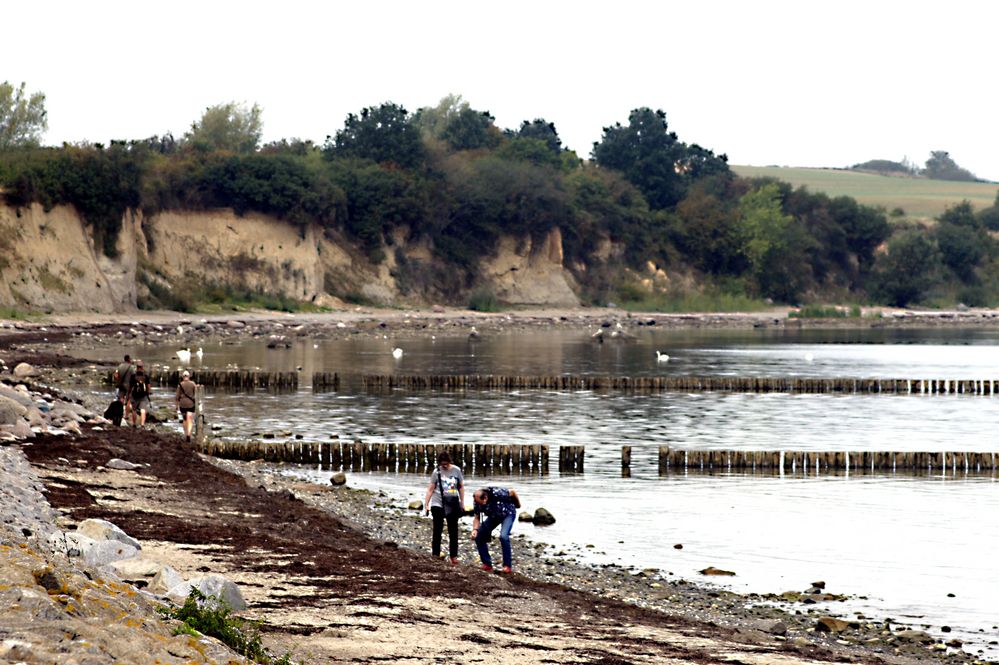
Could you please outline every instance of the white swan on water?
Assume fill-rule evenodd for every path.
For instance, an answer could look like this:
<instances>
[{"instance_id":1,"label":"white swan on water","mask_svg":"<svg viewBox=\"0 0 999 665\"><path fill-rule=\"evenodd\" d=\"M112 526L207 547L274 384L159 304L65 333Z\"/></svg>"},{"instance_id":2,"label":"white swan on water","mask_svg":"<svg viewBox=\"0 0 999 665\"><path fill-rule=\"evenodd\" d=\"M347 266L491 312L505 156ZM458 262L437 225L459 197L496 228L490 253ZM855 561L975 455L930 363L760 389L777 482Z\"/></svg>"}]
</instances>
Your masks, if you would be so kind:
<instances>
[{"instance_id":1,"label":"white swan on water","mask_svg":"<svg viewBox=\"0 0 999 665\"><path fill-rule=\"evenodd\" d=\"M398 360L402 358L403 354L403 350L401 348L397 347L392 349L392 353L393 357Z\"/></svg>"},{"instance_id":2,"label":"white swan on water","mask_svg":"<svg viewBox=\"0 0 999 665\"><path fill-rule=\"evenodd\" d=\"M189 363L191 359L192 354L189 348L177 350L176 355L179 361L183 363Z\"/></svg>"},{"instance_id":3,"label":"white swan on water","mask_svg":"<svg viewBox=\"0 0 999 665\"><path fill-rule=\"evenodd\" d=\"M804 355L804 360L808 363L812 363L814 359L814 355L810 352L806 352Z\"/></svg>"},{"instance_id":4,"label":"white swan on water","mask_svg":"<svg viewBox=\"0 0 999 665\"><path fill-rule=\"evenodd\" d=\"M195 355L199 361L202 360L204 354L203 349L202 347L198 347L197 352L196 350Z\"/></svg>"},{"instance_id":5,"label":"white swan on water","mask_svg":"<svg viewBox=\"0 0 999 665\"><path fill-rule=\"evenodd\" d=\"M656 357L657 363L665 363L669 361L670 357L668 354L662 353L657 350L656 353Z\"/></svg>"}]
</instances>

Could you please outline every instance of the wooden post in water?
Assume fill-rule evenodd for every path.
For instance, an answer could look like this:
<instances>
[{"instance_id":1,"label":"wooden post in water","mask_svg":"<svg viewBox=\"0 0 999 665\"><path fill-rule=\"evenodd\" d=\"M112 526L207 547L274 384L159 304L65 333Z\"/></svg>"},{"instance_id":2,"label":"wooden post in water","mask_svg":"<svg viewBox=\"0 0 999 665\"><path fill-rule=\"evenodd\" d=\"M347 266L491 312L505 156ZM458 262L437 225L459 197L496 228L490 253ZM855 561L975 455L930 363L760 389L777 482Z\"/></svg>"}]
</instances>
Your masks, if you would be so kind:
<instances>
[{"instance_id":1,"label":"wooden post in water","mask_svg":"<svg viewBox=\"0 0 999 665\"><path fill-rule=\"evenodd\" d=\"M622 471L626 470L630 470L631 464L632 446L622 446L621 451L621 463Z\"/></svg>"},{"instance_id":2,"label":"wooden post in water","mask_svg":"<svg viewBox=\"0 0 999 665\"><path fill-rule=\"evenodd\" d=\"M200 385L196 385L195 392L195 406L194 429L194 440L197 446L203 447L207 436L207 431L204 412L204 388Z\"/></svg>"}]
</instances>

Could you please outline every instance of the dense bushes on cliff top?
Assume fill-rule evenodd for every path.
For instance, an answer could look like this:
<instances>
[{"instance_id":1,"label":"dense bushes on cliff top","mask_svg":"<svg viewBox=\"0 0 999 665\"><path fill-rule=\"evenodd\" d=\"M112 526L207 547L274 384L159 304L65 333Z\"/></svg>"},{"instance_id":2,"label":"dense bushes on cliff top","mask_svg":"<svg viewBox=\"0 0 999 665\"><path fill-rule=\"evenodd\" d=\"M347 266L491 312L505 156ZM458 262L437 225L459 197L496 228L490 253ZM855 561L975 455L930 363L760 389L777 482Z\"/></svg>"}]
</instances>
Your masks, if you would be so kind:
<instances>
[{"instance_id":1,"label":"dense bushes on cliff top","mask_svg":"<svg viewBox=\"0 0 999 665\"><path fill-rule=\"evenodd\" d=\"M181 141L168 135L144 140L0 152L0 180L9 204L74 205L93 228L106 253L112 255L123 215L129 210L232 208L238 214L261 212L301 226L313 223L352 236L376 262L382 259L393 230L405 228L412 238L426 238L449 270L452 288L474 286L480 259L494 250L501 234L540 237L559 227L570 266L587 265L604 237L624 248L620 261L641 272L649 262L665 269L690 271L740 294L791 302L811 297L872 298L896 304L961 297L979 304L996 302L997 250L986 229L997 216L997 207L976 214L968 205L944 216L934 229L908 229L878 254L878 248L893 234L885 213L845 197L832 198L774 181L740 179L729 170L725 156L682 141L668 128L664 112L637 108L624 123L607 127L587 163L562 146L554 125L542 119L526 120L517 130L500 130L490 116L453 97L412 114L392 103L354 113L321 147L294 138L259 147L259 108L212 107ZM616 270L579 275L592 294L614 295ZM913 246L911 237L920 237L926 246Z\"/></svg>"}]
</instances>

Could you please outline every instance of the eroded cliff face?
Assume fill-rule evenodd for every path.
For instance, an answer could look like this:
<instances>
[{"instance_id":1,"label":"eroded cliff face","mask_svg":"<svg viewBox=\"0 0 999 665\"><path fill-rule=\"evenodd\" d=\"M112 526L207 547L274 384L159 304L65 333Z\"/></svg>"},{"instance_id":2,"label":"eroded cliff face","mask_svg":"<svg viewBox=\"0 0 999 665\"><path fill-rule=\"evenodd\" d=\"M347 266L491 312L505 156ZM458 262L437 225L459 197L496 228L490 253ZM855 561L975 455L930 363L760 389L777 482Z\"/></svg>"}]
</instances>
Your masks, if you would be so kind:
<instances>
[{"instance_id":1,"label":"eroded cliff face","mask_svg":"<svg viewBox=\"0 0 999 665\"><path fill-rule=\"evenodd\" d=\"M496 254L483 262L482 273L487 282L491 284L497 298L502 302L527 305L571 307L581 304L574 289L575 283L571 275L565 268L561 232L555 227L539 242L533 243L530 238L520 239L505 237L501 239Z\"/></svg>"},{"instance_id":2,"label":"eroded cliff face","mask_svg":"<svg viewBox=\"0 0 999 665\"><path fill-rule=\"evenodd\" d=\"M0 204L0 305L9 307L39 309L49 311L79 311L112 312L135 308L135 257L124 255L114 261L97 255L91 238L73 207L59 206L47 212L38 204L18 209ZM125 225L132 226L131 215Z\"/></svg>"},{"instance_id":3,"label":"eroded cliff face","mask_svg":"<svg viewBox=\"0 0 999 665\"><path fill-rule=\"evenodd\" d=\"M433 255L427 243L410 241L402 229L391 240L392 246L380 263L373 263L362 250L346 239L314 226L301 227L254 213L239 217L229 210L164 212L145 218L139 212L126 214L116 246L118 255L111 260L96 248L88 227L72 207L60 206L46 212L38 205L17 209L0 203L0 306L58 312L75 311L113 312L132 311L150 287L173 290L224 284L333 307L345 297L386 305L423 305L440 300L460 304L464 294L430 293L430 288L401 279L400 261L407 264L410 275L434 263ZM519 305L573 306L579 304L572 275L563 266L561 235L556 228L538 243L528 239L502 238L495 255L482 263L482 278L502 302Z\"/></svg>"}]
</instances>

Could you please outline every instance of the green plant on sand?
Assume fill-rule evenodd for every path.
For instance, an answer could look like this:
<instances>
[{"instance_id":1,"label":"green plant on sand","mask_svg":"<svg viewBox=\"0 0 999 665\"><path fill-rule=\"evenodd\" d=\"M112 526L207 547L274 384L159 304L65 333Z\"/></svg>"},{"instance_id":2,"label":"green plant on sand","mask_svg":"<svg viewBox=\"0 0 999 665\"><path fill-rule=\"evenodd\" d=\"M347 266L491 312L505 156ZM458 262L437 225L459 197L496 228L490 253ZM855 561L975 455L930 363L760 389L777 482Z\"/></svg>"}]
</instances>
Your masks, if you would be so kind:
<instances>
[{"instance_id":1,"label":"green plant on sand","mask_svg":"<svg viewBox=\"0 0 999 665\"><path fill-rule=\"evenodd\" d=\"M183 623L174 630L175 635L187 634L192 635L202 634L218 639L241 655L263 665L278 665L291 663L289 654L276 658L262 645L258 623L248 621L233 615L231 607L221 598L213 596L207 596L197 589L192 588L183 605L178 608L161 607L157 609L163 617L169 619L177 619Z\"/></svg>"}]
</instances>

